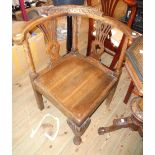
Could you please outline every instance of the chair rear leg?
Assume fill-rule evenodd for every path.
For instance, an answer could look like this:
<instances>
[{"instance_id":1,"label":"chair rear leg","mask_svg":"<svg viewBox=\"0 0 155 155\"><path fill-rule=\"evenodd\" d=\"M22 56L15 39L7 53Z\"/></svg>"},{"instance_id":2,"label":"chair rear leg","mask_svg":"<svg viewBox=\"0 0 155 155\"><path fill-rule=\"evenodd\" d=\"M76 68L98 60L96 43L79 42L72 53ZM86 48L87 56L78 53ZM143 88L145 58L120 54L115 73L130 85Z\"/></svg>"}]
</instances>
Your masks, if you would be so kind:
<instances>
[{"instance_id":1,"label":"chair rear leg","mask_svg":"<svg viewBox=\"0 0 155 155\"><path fill-rule=\"evenodd\" d=\"M36 101L39 109L42 110L44 109L44 106L42 94L41 94L37 91L34 89L33 89Z\"/></svg>"},{"instance_id":2,"label":"chair rear leg","mask_svg":"<svg viewBox=\"0 0 155 155\"><path fill-rule=\"evenodd\" d=\"M114 68L116 65L118 61L120 56L120 52L117 52L114 57L111 63L109 68L112 70L114 70Z\"/></svg>"},{"instance_id":3,"label":"chair rear leg","mask_svg":"<svg viewBox=\"0 0 155 155\"><path fill-rule=\"evenodd\" d=\"M34 82L33 83L34 79L38 76L36 75L34 76L30 74L30 79L34 93L37 104L39 109L42 110L44 109L44 106L42 94L41 94L35 89Z\"/></svg>"},{"instance_id":4,"label":"chair rear leg","mask_svg":"<svg viewBox=\"0 0 155 155\"><path fill-rule=\"evenodd\" d=\"M113 88L111 90L106 99L105 105L106 103L107 108L109 108L111 102L115 93L119 80L115 83L115 84Z\"/></svg>"}]
</instances>

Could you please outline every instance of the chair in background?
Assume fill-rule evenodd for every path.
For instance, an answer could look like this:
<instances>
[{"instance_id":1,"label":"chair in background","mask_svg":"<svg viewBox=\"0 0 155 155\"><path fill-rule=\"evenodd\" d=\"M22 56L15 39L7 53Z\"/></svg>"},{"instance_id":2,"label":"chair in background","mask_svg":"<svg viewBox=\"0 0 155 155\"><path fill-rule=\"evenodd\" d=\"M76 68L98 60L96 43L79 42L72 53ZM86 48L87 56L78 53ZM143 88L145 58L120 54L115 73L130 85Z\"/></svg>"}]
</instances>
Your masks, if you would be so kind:
<instances>
[{"instance_id":1,"label":"chair in background","mask_svg":"<svg viewBox=\"0 0 155 155\"><path fill-rule=\"evenodd\" d=\"M124 43L124 34L120 42L118 47L117 47L113 44L111 39L112 35L112 32L110 31L108 36L105 40L105 52L109 54L114 57L113 58L112 61L109 67L110 69L114 69L115 66L119 58L120 54L120 52ZM115 17L115 14L117 6L118 5L120 0L101 0L102 9L103 15L109 16L111 17ZM136 0L123 0L127 6L131 8L131 12L129 18L128 17L128 22L126 23L130 28L134 20L136 13L137 4ZM90 19L89 22L89 27L88 42L87 51L87 55L90 55L91 53L91 44L94 39L94 37L92 33L94 29L94 23L92 19ZM91 1L93 0L87 0L87 3L90 7L91 5Z\"/></svg>"},{"instance_id":2,"label":"chair in background","mask_svg":"<svg viewBox=\"0 0 155 155\"><path fill-rule=\"evenodd\" d=\"M14 34L13 39L17 44L24 44L25 51L27 55L27 58L30 70L29 74L37 103L40 110L44 109L43 99L42 95L52 102L63 114L67 116L67 122L73 132L75 136L73 140L74 144L78 145L82 142L81 137L89 125L91 116L102 102L107 98L107 104L108 106L114 94L119 78L121 74L122 65L124 60L125 53L129 40L132 40L132 30L127 27L127 26L116 20L105 16L101 16L102 13L90 7L82 6L68 5L63 6L52 7L43 7L39 8L46 17L41 17L32 21L29 21L23 30L19 34ZM121 53L115 71L111 70L105 66L101 64L98 60L103 53L104 49L104 42L112 28L112 27L116 27L125 34L124 43L120 53ZM28 40L30 36L30 32L36 27L40 28L42 31L44 33L47 45L47 53L49 54L51 62L47 67L40 71L36 70ZM79 53L78 46L78 26L80 26L77 19L83 17L92 18L96 21L97 29L96 39L92 42L91 56L84 56ZM58 18L63 16L72 16L73 20L73 41L72 51L63 56L61 56L59 52L60 46L56 36L56 22ZM49 25L52 27L49 27L48 22L52 22L54 23Z\"/></svg>"}]
</instances>

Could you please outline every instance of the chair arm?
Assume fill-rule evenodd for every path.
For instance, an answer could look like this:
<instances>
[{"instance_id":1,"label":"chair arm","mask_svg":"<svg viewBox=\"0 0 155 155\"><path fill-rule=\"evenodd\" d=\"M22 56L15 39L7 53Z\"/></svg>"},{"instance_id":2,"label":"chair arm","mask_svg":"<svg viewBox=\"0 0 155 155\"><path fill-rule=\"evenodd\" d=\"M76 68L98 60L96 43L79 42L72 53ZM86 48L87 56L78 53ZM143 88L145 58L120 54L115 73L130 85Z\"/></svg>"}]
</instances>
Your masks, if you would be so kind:
<instances>
[{"instance_id":1,"label":"chair arm","mask_svg":"<svg viewBox=\"0 0 155 155\"><path fill-rule=\"evenodd\" d=\"M12 35L13 43L18 44L18 45L22 44L28 31L27 32L27 28L30 27L28 26L32 24L37 20L41 18L42 17L39 17L33 20L25 22L27 21L18 21L13 23L12 28Z\"/></svg>"},{"instance_id":2,"label":"chair arm","mask_svg":"<svg viewBox=\"0 0 155 155\"><path fill-rule=\"evenodd\" d=\"M64 5L66 6L61 6L53 7L53 6L46 8L46 7L42 9L46 11L41 11L44 12L48 16L44 17L40 17L31 21L27 23L22 32L13 36L13 40L19 44L23 43L22 42L25 38L25 34L31 30L36 26L40 24L41 24L47 20L58 17L67 15L71 16L78 15L85 17L92 18L96 20L99 20L111 25L113 28L113 26L117 28L123 32L125 34L131 39L132 39L132 31L129 27L124 24L123 24L115 19L111 17L105 16L101 16L102 14L101 12L91 7L83 6L78 6L68 5Z\"/></svg>"}]
</instances>

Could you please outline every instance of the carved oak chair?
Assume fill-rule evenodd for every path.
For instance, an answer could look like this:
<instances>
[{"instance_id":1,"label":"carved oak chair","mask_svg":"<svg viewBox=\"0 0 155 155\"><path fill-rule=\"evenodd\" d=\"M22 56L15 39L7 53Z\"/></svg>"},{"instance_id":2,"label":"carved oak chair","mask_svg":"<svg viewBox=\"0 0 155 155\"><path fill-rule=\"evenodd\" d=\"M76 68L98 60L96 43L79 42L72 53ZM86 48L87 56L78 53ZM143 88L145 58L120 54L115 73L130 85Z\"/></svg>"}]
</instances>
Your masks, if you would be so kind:
<instances>
[{"instance_id":1,"label":"carved oak chair","mask_svg":"<svg viewBox=\"0 0 155 155\"><path fill-rule=\"evenodd\" d=\"M113 58L109 67L110 69L114 69L115 66L118 61L120 55L121 49L124 43L124 37L126 36L123 36L118 46L118 47L114 45L111 39L112 35L112 33L110 30L108 38L105 39L105 52L113 56ZM117 7L119 7L120 3L119 4L120 0L101 0L102 11L104 15L112 17L118 19L116 20L121 20L115 15L116 13ZM122 0L127 7L130 7L131 12L128 19L126 24L127 24L130 28L132 24L136 15L137 5L137 1L135 0ZM95 24L91 18L89 21L89 29L88 42L87 51L87 55L90 55L91 53L91 44L94 39L95 39L92 33L94 29L93 25ZM91 5L91 1L93 0L87 0L87 3L90 7ZM124 15L125 17L125 14Z\"/></svg>"},{"instance_id":2,"label":"carved oak chair","mask_svg":"<svg viewBox=\"0 0 155 155\"><path fill-rule=\"evenodd\" d=\"M101 16L102 13L90 7L83 6L65 5L67 6L51 7L41 7L40 9L46 17L41 17L29 22L21 32L17 34L14 34L13 39L17 44L24 44L26 54L30 70L30 77L34 92L37 103L40 110L42 110L44 107L42 95L51 101L62 113L66 115L68 119L67 122L73 131L75 135L73 140L76 145L80 144L82 135L90 124L90 118L93 113L106 97L107 99L107 105L111 100L117 85L121 72L122 64L124 59L125 53L127 46L129 40L132 40L132 32L127 26L116 20L106 16ZM119 29L126 35L119 60L115 71L110 70L99 62L96 58L98 58L102 55L104 48L104 41L112 27L115 27ZM36 70L28 40L30 32L36 27L40 28L44 33L47 45L47 51L50 56L51 62L49 66L48 66L40 72ZM78 46L78 29L77 18L81 17L93 18L97 23L98 28L97 32L97 36L95 40L92 44L92 53L90 57L83 56L79 53ZM61 57L59 53L60 45L56 37L56 19L63 16L73 16L73 45L71 53L67 53L66 55L62 56ZM48 22L54 22L51 24L50 31L49 30Z\"/></svg>"}]
</instances>

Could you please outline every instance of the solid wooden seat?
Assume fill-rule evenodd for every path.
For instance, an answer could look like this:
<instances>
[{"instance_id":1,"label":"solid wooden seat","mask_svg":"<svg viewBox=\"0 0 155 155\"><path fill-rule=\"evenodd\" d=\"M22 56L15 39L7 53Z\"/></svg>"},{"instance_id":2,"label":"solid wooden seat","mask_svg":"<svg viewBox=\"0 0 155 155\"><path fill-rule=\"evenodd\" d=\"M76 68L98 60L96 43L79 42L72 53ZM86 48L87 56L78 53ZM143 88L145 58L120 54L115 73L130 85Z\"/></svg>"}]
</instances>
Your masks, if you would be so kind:
<instances>
[{"instance_id":1,"label":"solid wooden seat","mask_svg":"<svg viewBox=\"0 0 155 155\"><path fill-rule=\"evenodd\" d=\"M105 68L104 66L97 62L92 60L91 62L87 59L93 59L91 58L86 58L79 55L70 55L65 57L64 57L51 69L42 75L36 78L34 82L37 88L42 93L45 89L45 94L51 98L56 104L56 106L60 108L66 115L72 119L79 125L80 125L85 121L87 117L91 115L101 102L102 102L106 92L113 86L117 79L110 70Z\"/></svg>"},{"instance_id":2,"label":"solid wooden seat","mask_svg":"<svg viewBox=\"0 0 155 155\"><path fill-rule=\"evenodd\" d=\"M43 7L39 8L41 13L48 16L39 18L29 22L26 26L21 33L14 34L13 38L15 42L19 44L23 43L29 66L30 70L30 78L34 92L38 107L40 110L44 109L43 95L50 100L63 114L67 116L67 122L70 127L75 135L73 140L75 145L79 145L82 141L81 137L91 122L90 118L93 113L102 102L105 98L108 106L111 101L113 96L121 73L122 65L124 59L127 46L129 40L132 40L132 32L129 28L118 21L114 19L110 18L106 16L102 17L101 12L97 10L90 7L82 6L68 5L70 6L64 5L66 6L52 7ZM98 61L101 57L103 53L104 49L104 42L113 27L117 28L125 34L124 42L118 62L115 70L111 70L109 69ZM47 54L49 54L50 62L49 66L44 69L40 72L36 70L33 58L28 40L29 37L31 37L30 33L34 28L39 28L43 32L46 42ZM95 41L92 43L91 56L82 56L78 48L78 32L80 24L77 19L82 17L93 18L96 22L97 28ZM73 33L72 46L71 53L67 53L65 56L61 56L60 51L60 45L57 39L56 34L57 23L58 17L62 17L64 16L72 16L73 20Z\"/></svg>"}]
</instances>

